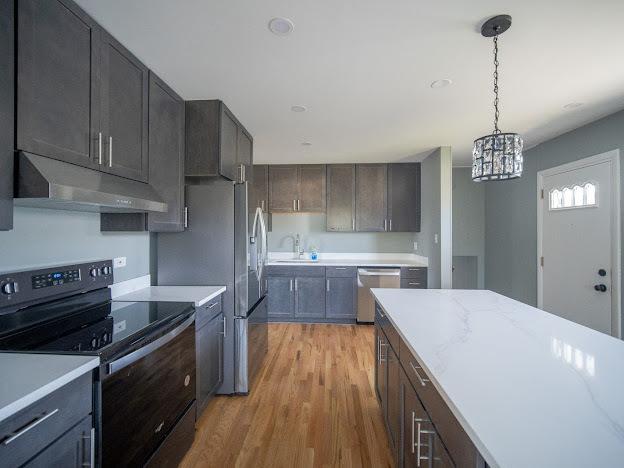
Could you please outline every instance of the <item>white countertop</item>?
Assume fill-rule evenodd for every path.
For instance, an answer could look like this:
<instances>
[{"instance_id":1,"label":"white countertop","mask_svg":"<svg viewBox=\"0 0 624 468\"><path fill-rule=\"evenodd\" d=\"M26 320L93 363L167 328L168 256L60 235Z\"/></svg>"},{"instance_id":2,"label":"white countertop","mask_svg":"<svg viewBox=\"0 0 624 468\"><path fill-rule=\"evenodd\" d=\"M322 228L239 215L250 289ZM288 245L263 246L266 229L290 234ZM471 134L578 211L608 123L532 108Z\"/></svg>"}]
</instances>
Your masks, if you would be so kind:
<instances>
[{"instance_id":1,"label":"white countertop","mask_svg":"<svg viewBox=\"0 0 624 468\"><path fill-rule=\"evenodd\" d=\"M325 266L349 266L394 267L428 267L428 259L414 254L390 253L385 253L381 254L375 253L321 253L318 260L313 262L307 261L297 261L296 257L291 253L277 252L270 252L267 264L273 266L294 266L301 265L308 266L312 265ZM309 260L309 253L305 253L301 258Z\"/></svg>"},{"instance_id":2,"label":"white countertop","mask_svg":"<svg viewBox=\"0 0 624 468\"><path fill-rule=\"evenodd\" d=\"M168 302L187 302L192 303L197 307L201 306L210 300L225 292L226 286L151 286L118 296L113 299L116 301L139 302L155 301Z\"/></svg>"},{"instance_id":3,"label":"white countertop","mask_svg":"<svg viewBox=\"0 0 624 468\"><path fill-rule=\"evenodd\" d=\"M391 321L423 365L425 371L481 454L491 467L609 467L622 466L624 458L624 342L490 291L457 290L372 289L373 293Z\"/></svg>"},{"instance_id":4,"label":"white countertop","mask_svg":"<svg viewBox=\"0 0 624 468\"><path fill-rule=\"evenodd\" d=\"M73 380L99 366L100 361L98 356L12 353L0 353L0 422L32 404Z\"/></svg>"}]
</instances>

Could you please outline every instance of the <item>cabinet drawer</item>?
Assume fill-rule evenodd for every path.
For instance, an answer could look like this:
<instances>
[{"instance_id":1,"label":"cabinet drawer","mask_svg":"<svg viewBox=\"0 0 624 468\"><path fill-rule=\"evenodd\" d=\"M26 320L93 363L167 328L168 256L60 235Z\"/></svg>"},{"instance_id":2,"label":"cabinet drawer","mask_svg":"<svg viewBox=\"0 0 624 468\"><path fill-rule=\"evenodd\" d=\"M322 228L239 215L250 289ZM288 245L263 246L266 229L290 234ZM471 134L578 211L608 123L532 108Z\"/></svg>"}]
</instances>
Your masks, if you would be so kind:
<instances>
[{"instance_id":1,"label":"cabinet drawer","mask_svg":"<svg viewBox=\"0 0 624 468\"><path fill-rule=\"evenodd\" d=\"M426 277L424 278L401 278L400 285L401 289L426 289L427 287Z\"/></svg>"},{"instance_id":2,"label":"cabinet drawer","mask_svg":"<svg viewBox=\"0 0 624 468\"><path fill-rule=\"evenodd\" d=\"M201 306L196 308L196 331L199 329L222 311L222 305L221 294L217 297L212 299L205 304Z\"/></svg>"},{"instance_id":3,"label":"cabinet drawer","mask_svg":"<svg viewBox=\"0 0 624 468\"><path fill-rule=\"evenodd\" d=\"M326 277L357 277L357 267L343 267L337 266L335 267L325 267L326 271Z\"/></svg>"},{"instance_id":4,"label":"cabinet drawer","mask_svg":"<svg viewBox=\"0 0 624 468\"><path fill-rule=\"evenodd\" d=\"M477 466L478 453L472 442L433 385L419 363L403 340L400 340L400 361L403 368L431 420L454 462L458 466Z\"/></svg>"},{"instance_id":5,"label":"cabinet drawer","mask_svg":"<svg viewBox=\"0 0 624 468\"><path fill-rule=\"evenodd\" d=\"M401 279L409 278L418 279L425 278L426 280L427 274L427 267L401 267L400 271Z\"/></svg>"},{"instance_id":6,"label":"cabinet drawer","mask_svg":"<svg viewBox=\"0 0 624 468\"><path fill-rule=\"evenodd\" d=\"M92 373L88 372L13 416L0 425L0 456L3 466L19 466L50 444L73 426L90 414L92 410Z\"/></svg>"},{"instance_id":7,"label":"cabinet drawer","mask_svg":"<svg viewBox=\"0 0 624 468\"><path fill-rule=\"evenodd\" d=\"M282 266L270 265L267 268L267 276L278 276L301 277L325 277L325 267L316 265L308 266L296 266L286 265Z\"/></svg>"}]
</instances>

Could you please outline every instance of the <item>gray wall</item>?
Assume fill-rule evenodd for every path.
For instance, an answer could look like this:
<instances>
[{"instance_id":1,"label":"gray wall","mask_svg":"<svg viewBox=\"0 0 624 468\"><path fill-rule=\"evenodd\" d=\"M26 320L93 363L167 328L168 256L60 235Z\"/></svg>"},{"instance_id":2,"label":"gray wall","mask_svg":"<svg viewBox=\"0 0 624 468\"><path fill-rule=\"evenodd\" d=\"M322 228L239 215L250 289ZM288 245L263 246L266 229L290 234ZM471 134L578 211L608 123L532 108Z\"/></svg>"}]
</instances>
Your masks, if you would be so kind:
<instances>
[{"instance_id":1,"label":"gray wall","mask_svg":"<svg viewBox=\"0 0 624 468\"><path fill-rule=\"evenodd\" d=\"M414 239L417 243L416 254L428 257L428 288L440 288L441 280L441 252L440 248L441 210L441 149L438 149L422 161L421 170L421 232L414 234ZM438 242L434 241L437 234Z\"/></svg>"},{"instance_id":2,"label":"gray wall","mask_svg":"<svg viewBox=\"0 0 624 468\"><path fill-rule=\"evenodd\" d=\"M572 131L542 144L525 152L525 163L522 178L512 181L486 183L486 261L485 287L531 305L536 305L537 299L537 194L537 172L548 168L620 148L620 154L624 154L624 110ZM620 173L621 183L624 184L624 175ZM624 163L620 169L624 174ZM624 194L624 185L620 193Z\"/></svg>"},{"instance_id":3,"label":"gray wall","mask_svg":"<svg viewBox=\"0 0 624 468\"><path fill-rule=\"evenodd\" d=\"M347 253L371 252L376 253L413 253L413 233L346 233L326 232L326 219L325 214L272 214L272 231L268 235L269 250L275 252L293 252L293 238L298 232L302 237L303 245L307 252L312 245L318 248L320 252Z\"/></svg>"},{"instance_id":4,"label":"gray wall","mask_svg":"<svg viewBox=\"0 0 624 468\"><path fill-rule=\"evenodd\" d=\"M477 287L483 289L485 281L485 194L486 184L473 182L471 178L471 168L453 168L453 257L476 257L477 265Z\"/></svg>"},{"instance_id":5,"label":"gray wall","mask_svg":"<svg viewBox=\"0 0 624 468\"><path fill-rule=\"evenodd\" d=\"M114 271L115 283L148 274L150 262L150 248L149 233L100 233L100 214L19 207L15 207L14 230L0 233L0 271L10 271L48 266L59 264L105 259L123 256L127 256L127 266Z\"/></svg>"}]
</instances>

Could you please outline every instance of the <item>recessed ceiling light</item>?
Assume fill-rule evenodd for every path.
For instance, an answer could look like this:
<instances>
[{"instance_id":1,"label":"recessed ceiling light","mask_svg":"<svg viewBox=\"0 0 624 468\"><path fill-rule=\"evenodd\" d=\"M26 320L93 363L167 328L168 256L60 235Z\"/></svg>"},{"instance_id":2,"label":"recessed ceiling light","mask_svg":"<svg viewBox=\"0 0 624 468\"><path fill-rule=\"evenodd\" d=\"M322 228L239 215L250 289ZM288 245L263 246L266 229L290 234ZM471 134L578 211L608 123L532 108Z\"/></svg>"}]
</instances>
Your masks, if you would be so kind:
<instances>
[{"instance_id":1,"label":"recessed ceiling light","mask_svg":"<svg viewBox=\"0 0 624 468\"><path fill-rule=\"evenodd\" d=\"M431 83L430 87L435 89L436 88L441 88L446 87L452 84L453 83L451 79L439 79L441 80L436 80Z\"/></svg>"},{"instance_id":2,"label":"recessed ceiling light","mask_svg":"<svg viewBox=\"0 0 624 468\"><path fill-rule=\"evenodd\" d=\"M563 106L564 109L568 110L577 108L582 106L583 104L584 103L576 102L572 102Z\"/></svg>"},{"instance_id":3,"label":"recessed ceiling light","mask_svg":"<svg viewBox=\"0 0 624 468\"><path fill-rule=\"evenodd\" d=\"M292 21L286 18L277 17L270 20L268 26L270 31L279 36L284 36L289 34L294 30L294 25Z\"/></svg>"},{"instance_id":4,"label":"recessed ceiling light","mask_svg":"<svg viewBox=\"0 0 624 468\"><path fill-rule=\"evenodd\" d=\"M303 146L311 146L312 144L311 142L307 141L303 142L300 144Z\"/></svg>"},{"instance_id":5,"label":"recessed ceiling light","mask_svg":"<svg viewBox=\"0 0 624 468\"><path fill-rule=\"evenodd\" d=\"M293 112L302 113L300 112L304 112L308 109L304 106L300 105L294 105L291 107L291 111Z\"/></svg>"}]
</instances>

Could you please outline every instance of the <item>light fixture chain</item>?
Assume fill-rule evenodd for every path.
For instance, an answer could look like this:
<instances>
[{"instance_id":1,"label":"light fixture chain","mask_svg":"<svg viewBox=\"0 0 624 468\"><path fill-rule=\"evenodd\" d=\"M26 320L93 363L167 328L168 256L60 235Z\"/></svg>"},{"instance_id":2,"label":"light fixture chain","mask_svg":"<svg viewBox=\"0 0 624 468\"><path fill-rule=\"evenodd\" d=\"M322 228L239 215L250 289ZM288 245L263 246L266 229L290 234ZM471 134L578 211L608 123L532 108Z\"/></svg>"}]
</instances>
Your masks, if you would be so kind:
<instances>
[{"instance_id":1,"label":"light fixture chain","mask_svg":"<svg viewBox=\"0 0 624 468\"><path fill-rule=\"evenodd\" d=\"M500 133L498 125L499 116L499 112L498 79L498 68L499 64L498 57L498 37L496 34L493 38L494 46L494 71L493 75L494 79L494 86L493 90L495 95L494 104L495 113L494 124L494 133L496 134Z\"/></svg>"}]
</instances>

